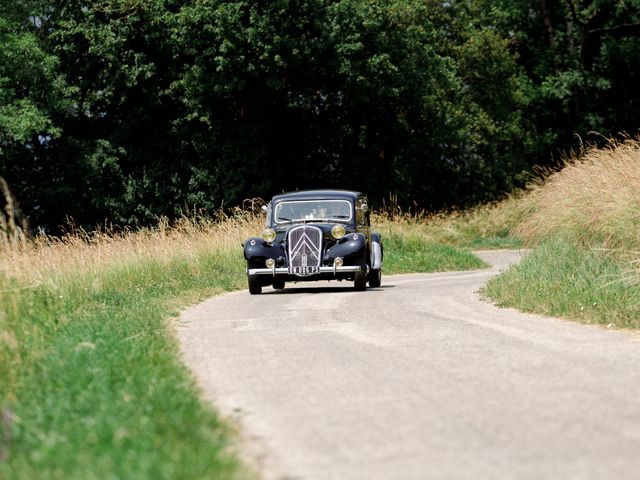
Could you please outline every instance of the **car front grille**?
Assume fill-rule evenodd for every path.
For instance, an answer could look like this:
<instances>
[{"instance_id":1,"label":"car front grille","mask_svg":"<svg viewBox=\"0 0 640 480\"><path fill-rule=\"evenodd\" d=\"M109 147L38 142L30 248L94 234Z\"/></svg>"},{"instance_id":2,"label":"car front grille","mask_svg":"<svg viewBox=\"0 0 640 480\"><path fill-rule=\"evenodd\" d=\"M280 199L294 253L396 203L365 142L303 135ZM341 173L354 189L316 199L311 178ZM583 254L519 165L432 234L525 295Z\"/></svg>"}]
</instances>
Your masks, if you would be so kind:
<instances>
[{"instance_id":1,"label":"car front grille","mask_svg":"<svg viewBox=\"0 0 640 480\"><path fill-rule=\"evenodd\" d=\"M322 247L322 229L313 226L303 225L290 229L288 236L289 273L300 276L307 276L319 273Z\"/></svg>"}]
</instances>

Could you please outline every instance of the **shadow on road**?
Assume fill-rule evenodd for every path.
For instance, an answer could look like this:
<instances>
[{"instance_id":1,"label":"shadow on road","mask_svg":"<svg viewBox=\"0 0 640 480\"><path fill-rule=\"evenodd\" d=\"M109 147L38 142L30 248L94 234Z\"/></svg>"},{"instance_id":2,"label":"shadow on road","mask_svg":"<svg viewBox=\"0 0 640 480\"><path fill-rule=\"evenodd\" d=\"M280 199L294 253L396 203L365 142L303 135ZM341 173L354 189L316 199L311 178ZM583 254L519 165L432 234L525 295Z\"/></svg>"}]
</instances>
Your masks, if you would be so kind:
<instances>
[{"instance_id":1,"label":"shadow on road","mask_svg":"<svg viewBox=\"0 0 640 480\"><path fill-rule=\"evenodd\" d=\"M263 295L298 294L308 294L331 293L345 293L354 292L354 288L351 286L338 286L316 287L303 286L298 287L294 286L290 287L287 286L285 289L279 290L269 289L262 292ZM364 292L357 292L360 293L382 291L386 289L395 288L395 285L382 285L381 287L373 288L368 287Z\"/></svg>"}]
</instances>

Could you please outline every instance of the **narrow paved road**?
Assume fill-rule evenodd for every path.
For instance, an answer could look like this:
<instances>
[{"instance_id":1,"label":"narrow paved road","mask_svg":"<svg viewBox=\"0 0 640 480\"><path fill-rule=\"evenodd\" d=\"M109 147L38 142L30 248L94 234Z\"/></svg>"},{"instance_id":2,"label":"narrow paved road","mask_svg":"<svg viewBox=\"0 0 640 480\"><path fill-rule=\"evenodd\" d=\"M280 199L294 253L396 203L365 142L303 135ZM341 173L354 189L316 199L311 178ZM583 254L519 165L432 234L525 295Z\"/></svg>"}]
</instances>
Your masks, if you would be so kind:
<instances>
[{"instance_id":1,"label":"narrow paved road","mask_svg":"<svg viewBox=\"0 0 640 480\"><path fill-rule=\"evenodd\" d=\"M266 479L563 479L640 479L640 335L503 310L481 301L475 292L491 277L519 256L512 252L486 252L481 255L495 267L485 271L392 276L383 278L383 288L357 293L339 283L299 284L278 292L267 288L261 297L238 292L216 297L183 313L178 331L186 362L196 376L206 396L221 411L239 422L246 455L254 461Z\"/></svg>"}]
</instances>

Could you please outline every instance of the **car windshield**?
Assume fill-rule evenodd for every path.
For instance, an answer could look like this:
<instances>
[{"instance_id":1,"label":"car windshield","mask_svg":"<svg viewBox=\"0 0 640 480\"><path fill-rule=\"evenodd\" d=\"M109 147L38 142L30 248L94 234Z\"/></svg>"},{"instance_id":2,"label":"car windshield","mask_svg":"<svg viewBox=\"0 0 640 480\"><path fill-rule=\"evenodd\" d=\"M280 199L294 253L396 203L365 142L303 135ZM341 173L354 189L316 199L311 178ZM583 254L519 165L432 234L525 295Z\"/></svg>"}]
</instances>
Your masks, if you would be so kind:
<instances>
[{"instance_id":1,"label":"car windshield","mask_svg":"<svg viewBox=\"0 0 640 480\"><path fill-rule=\"evenodd\" d=\"M311 200L307 201L287 201L276 204L274 216L275 222L279 224L297 221L333 221L348 222L352 218L350 202L343 200Z\"/></svg>"}]
</instances>

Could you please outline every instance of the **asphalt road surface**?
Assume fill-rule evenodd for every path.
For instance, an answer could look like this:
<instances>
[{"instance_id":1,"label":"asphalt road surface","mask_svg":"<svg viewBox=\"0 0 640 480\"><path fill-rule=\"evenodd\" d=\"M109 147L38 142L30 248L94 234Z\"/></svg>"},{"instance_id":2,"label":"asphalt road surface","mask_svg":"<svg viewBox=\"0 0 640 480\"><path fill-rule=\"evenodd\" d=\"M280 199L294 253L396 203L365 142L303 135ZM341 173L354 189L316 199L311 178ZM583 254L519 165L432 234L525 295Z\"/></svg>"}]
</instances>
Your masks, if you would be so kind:
<instances>
[{"instance_id":1,"label":"asphalt road surface","mask_svg":"<svg viewBox=\"0 0 640 480\"><path fill-rule=\"evenodd\" d=\"M206 397L239 427L241 454L267 479L640 479L640 335L499 309L478 299L477 290L501 268L520 257L517 252L483 252L481 256L495 266L492 270L383 277L383 287L355 293L346 283L296 284L278 292L266 287L261 296L250 296L247 291L221 295L190 309L182 315L178 331L186 363L192 369Z\"/></svg>"}]
</instances>

